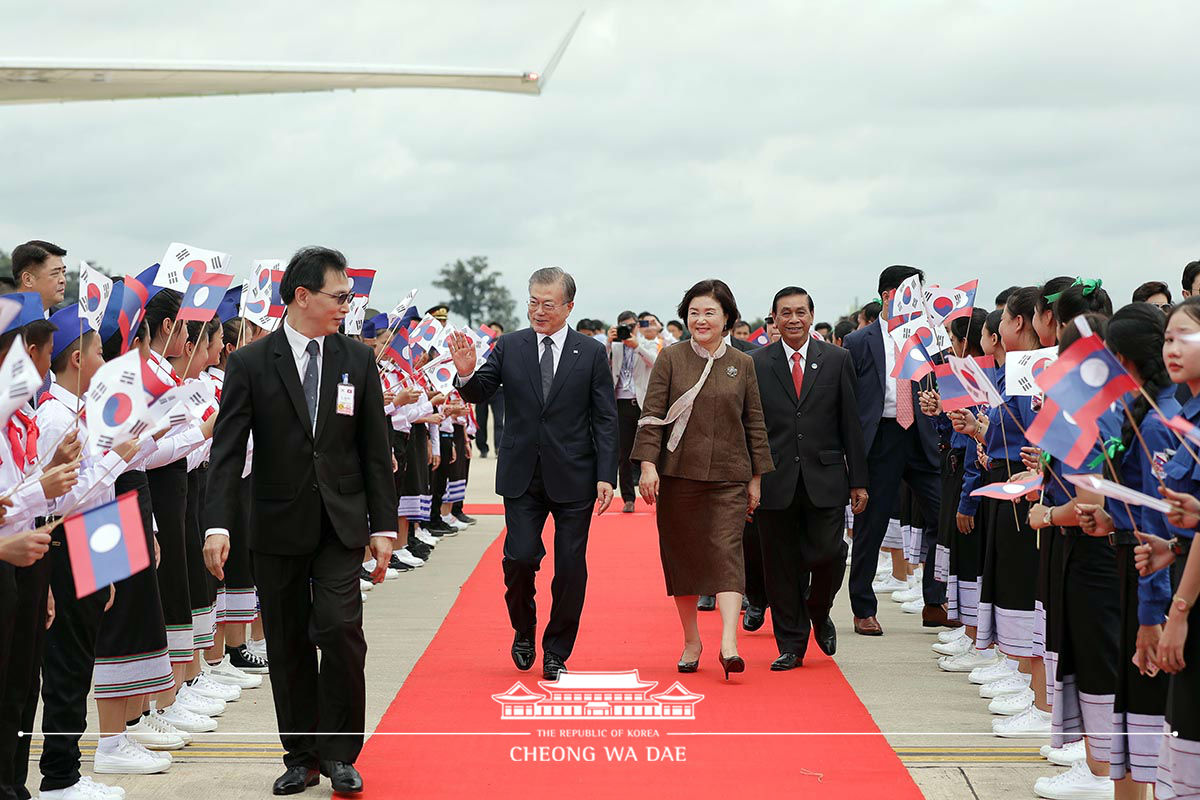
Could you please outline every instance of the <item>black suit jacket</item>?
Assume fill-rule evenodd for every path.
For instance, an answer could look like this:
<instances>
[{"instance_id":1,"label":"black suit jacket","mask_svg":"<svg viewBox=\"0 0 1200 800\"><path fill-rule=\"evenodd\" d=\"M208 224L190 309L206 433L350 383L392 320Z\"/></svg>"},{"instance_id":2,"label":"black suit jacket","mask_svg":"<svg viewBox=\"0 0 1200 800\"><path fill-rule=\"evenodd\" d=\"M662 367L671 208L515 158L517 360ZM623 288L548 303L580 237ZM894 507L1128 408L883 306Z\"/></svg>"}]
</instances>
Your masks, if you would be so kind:
<instances>
[{"instance_id":1,"label":"black suit jacket","mask_svg":"<svg viewBox=\"0 0 1200 800\"><path fill-rule=\"evenodd\" d=\"M866 450L870 451L883 413L886 373L885 346L892 346L891 342L885 342L883 332L878 321L846 336L843 343L850 354L855 368L858 409ZM926 456L930 465L937 467L940 461L938 444L939 438L931 417L921 413L917 393L920 385L914 380L911 385L915 423Z\"/></svg>"},{"instance_id":2,"label":"black suit jacket","mask_svg":"<svg viewBox=\"0 0 1200 800\"><path fill-rule=\"evenodd\" d=\"M597 481L611 481L618 468L618 439L615 394L606 346L569 329L548 398L543 400L537 336L531 328L501 335L487 361L459 389L466 402L484 402L503 384L505 397L504 435L498 444L497 493L510 499L526 493L539 458L543 483L551 500L562 503L576 502L595 497Z\"/></svg>"},{"instance_id":3,"label":"black suit jacket","mask_svg":"<svg viewBox=\"0 0 1200 800\"><path fill-rule=\"evenodd\" d=\"M848 500L850 487L867 488L867 466L862 430L858 420L853 365L847 350L812 339L808 345L801 396L797 398L788 361L781 340L756 350L749 354L754 361L775 470L762 477L762 507L769 510L785 509L791 504L801 477L812 505L823 508L843 506Z\"/></svg>"},{"instance_id":4,"label":"black suit jacket","mask_svg":"<svg viewBox=\"0 0 1200 800\"><path fill-rule=\"evenodd\" d=\"M759 349L759 346L751 342L730 337L730 341L729 343L733 348L742 352L749 353L758 349Z\"/></svg>"},{"instance_id":5,"label":"black suit jacket","mask_svg":"<svg viewBox=\"0 0 1200 800\"><path fill-rule=\"evenodd\" d=\"M383 410L382 389L372 349L339 333L324 337L316 430L314 436L295 361L282 327L272 334L233 353L229 356L208 471L206 528L223 527L234 536L244 535L244 512L240 507L239 483L245 460L248 435L254 435L249 541L251 550L278 555L298 555L316 551L320 539L322 503L341 542L348 548L365 548L372 532L395 531L397 502L391 461L390 426ZM339 415L335 409L337 386L344 373L355 388L354 415Z\"/></svg>"}]
</instances>

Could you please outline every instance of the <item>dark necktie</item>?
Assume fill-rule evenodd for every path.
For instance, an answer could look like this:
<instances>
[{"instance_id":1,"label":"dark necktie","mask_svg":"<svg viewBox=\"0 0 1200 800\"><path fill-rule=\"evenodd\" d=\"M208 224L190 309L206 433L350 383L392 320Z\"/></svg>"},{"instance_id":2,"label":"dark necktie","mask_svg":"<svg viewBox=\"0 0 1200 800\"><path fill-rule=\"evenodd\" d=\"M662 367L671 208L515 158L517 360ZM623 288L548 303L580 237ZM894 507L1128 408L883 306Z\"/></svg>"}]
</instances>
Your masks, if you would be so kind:
<instances>
[{"instance_id":1,"label":"dark necktie","mask_svg":"<svg viewBox=\"0 0 1200 800\"><path fill-rule=\"evenodd\" d=\"M792 357L793 365L791 370L792 378L797 399L800 399L803 382L803 356L798 352L793 352Z\"/></svg>"},{"instance_id":2,"label":"dark necktie","mask_svg":"<svg viewBox=\"0 0 1200 800\"><path fill-rule=\"evenodd\" d=\"M549 337L543 338L543 353L540 360L540 366L542 389L542 396L544 402L548 400L554 376L553 345L553 340Z\"/></svg>"},{"instance_id":3,"label":"dark necktie","mask_svg":"<svg viewBox=\"0 0 1200 800\"><path fill-rule=\"evenodd\" d=\"M312 426L315 431L318 396L318 362L320 347L316 340L310 340L306 347L306 352L309 357L304 375L303 388Z\"/></svg>"}]
</instances>

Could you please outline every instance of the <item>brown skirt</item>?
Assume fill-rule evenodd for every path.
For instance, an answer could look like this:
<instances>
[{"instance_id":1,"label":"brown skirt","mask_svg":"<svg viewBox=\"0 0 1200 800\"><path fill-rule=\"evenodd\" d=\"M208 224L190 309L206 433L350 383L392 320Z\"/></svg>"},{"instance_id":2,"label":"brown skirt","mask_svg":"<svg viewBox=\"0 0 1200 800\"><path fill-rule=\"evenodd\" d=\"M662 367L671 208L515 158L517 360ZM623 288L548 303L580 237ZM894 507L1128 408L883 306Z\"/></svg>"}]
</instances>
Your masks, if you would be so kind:
<instances>
[{"instance_id":1,"label":"brown skirt","mask_svg":"<svg viewBox=\"0 0 1200 800\"><path fill-rule=\"evenodd\" d=\"M728 591L745 593L745 574L742 541L747 505L747 484L743 482L711 482L665 476L661 479L657 518L661 556L667 592L670 596L710 595Z\"/></svg>"}]
</instances>

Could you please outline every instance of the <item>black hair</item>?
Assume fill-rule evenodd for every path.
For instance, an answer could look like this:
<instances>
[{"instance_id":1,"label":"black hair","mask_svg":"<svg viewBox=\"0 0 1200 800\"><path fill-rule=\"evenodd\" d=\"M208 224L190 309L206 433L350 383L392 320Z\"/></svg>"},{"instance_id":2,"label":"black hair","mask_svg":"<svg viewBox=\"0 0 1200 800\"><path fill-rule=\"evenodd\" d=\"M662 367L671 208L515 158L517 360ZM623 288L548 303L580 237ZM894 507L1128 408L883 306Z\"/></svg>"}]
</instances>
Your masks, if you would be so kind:
<instances>
[{"instance_id":1,"label":"black hair","mask_svg":"<svg viewBox=\"0 0 1200 800\"><path fill-rule=\"evenodd\" d=\"M1112 317L1108 325L1106 343L1111 350L1133 364L1142 380L1145 394L1139 393L1123 423L1122 438L1127 456L1134 447L1135 425L1140 425L1151 407L1148 397L1155 398L1172 383L1164 364L1162 353L1165 335L1166 315L1156 306L1142 301L1120 308Z\"/></svg>"},{"instance_id":2,"label":"black hair","mask_svg":"<svg viewBox=\"0 0 1200 800\"><path fill-rule=\"evenodd\" d=\"M206 323L205 328L211 344L211 339L219 332L223 332L223 326L218 316L215 315Z\"/></svg>"},{"instance_id":3,"label":"black hair","mask_svg":"<svg viewBox=\"0 0 1200 800\"><path fill-rule=\"evenodd\" d=\"M494 320L488 323L488 327L494 329L499 328L503 330L505 326L499 320Z\"/></svg>"},{"instance_id":4,"label":"black hair","mask_svg":"<svg viewBox=\"0 0 1200 800\"><path fill-rule=\"evenodd\" d=\"M94 337L98 337L98 333L93 330L88 330L80 337L74 340L58 354L59 355L51 360L51 371L57 374L67 368L72 353L87 346L87 342Z\"/></svg>"},{"instance_id":5,"label":"black hair","mask_svg":"<svg viewBox=\"0 0 1200 800\"><path fill-rule=\"evenodd\" d=\"M123 340L121 332L117 330L106 340L102 344L102 355L105 361L110 361L121 355ZM144 317L139 322L137 330L131 335L130 340L131 346L134 339L140 339L147 343L149 339L149 328Z\"/></svg>"},{"instance_id":6,"label":"black hair","mask_svg":"<svg viewBox=\"0 0 1200 800\"><path fill-rule=\"evenodd\" d=\"M1182 288L1184 292L1191 292L1198 277L1200 277L1200 261L1192 261L1185 266L1182 276Z\"/></svg>"},{"instance_id":7,"label":"black hair","mask_svg":"<svg viewBox=\"0 0 1200 800\"><path fill-rule=\"evenodd\" d=\"M41 266L52 256L64 257L68 251L55 244L40 240L31 240L15 247L11 255L12 275L15 283L19 282L20 276L22 272L35 270Z\"/></svg>"},{"instance_id":8,"label":"black hair","mask_svg":"<svg viewBox=\"0 0 1200 800\"><path fill-rule=\"evenodd\" d=\"M231 344L237 345L239 339L242 335L243 327L243 320L239 317L234 317L223 323L223 340L226 345ZM221 357L224 358L224 352Z\"/></svg>"},{"instance_id":9,"label":"black hair","mask_svg":"<svg viewBox=\"0 0 1200 800\"><path fill-rule=\"evenodd\" d=\"M57 329L55 325L47 320L35 320L27 324L9 331L0 336L0 360L6 355L17 335L21 335L25 344L42 347L48 343Z\"/></svg>"},{"instance_id":10,"label":"black hair","mask_svg":"<svg viewBox=\"0 0 1200 800\"><path fill-rule=\"evenodd\" d=\"M818 322L813 327L814 329L820 331L832 332L832 325L827 322Z\"/></svg>"},{"instance_id":11,"label":"black hair","mask_svg":"<svg viewBox=\"0 0 1200 800\"><path fill-rule=\"evenodd\" d=\"M1031 331L1032 323L1037 310L1037 299L1041 293L1040 287L1030 287L1019 287L1010 294L1004 306L1012 317L1021 317L1025 319Z\"/></svg>"},{"instance_id":12,"label":"black hair","mask_svg":"<svg viewBox=\"0 0 1200 800\"><path fill-rule=\"evenodd\" d=\"M1172 295L1166 283L1159 281L1150 281L1142 284L1134 290L1132 297L1132 303L1148 302L1149 298L1157 294L1163 294L1166 298L1167 305L1172 302Z\"/></svg>"},{"instance_id":13,"label":"black hair","mask_svg":"<svg viewBox=\"0 0 1200 800\"><path fill-rule=\"evenodd\" d=\"M882 297L884 292L897 289L906 280L914 275L919 276L920 280L924 282L924 274L922 270L910 266L900 265L892 265L884 269L880 274L878 282L878 294Z\"/></svg>"},{"instance_id":14,"label":"black hair","mask_svg":"<svg viewBox=\"0 0 1200 800\"><path fill-rule=\"evenodd\" d=\"M879 318L882 308L881 302L877 301L872 301L863 306L860 312L864 318L864 322L868 323L873 323Z\"/></svg>"},{"instance_id":15,"label":"black hair","mask_svg":"<svg viewBox=\"0 0 1200 800\"><path fill-rule=\"evenodd\" d=\"M677 314L681 317L687 318L689 305L696 297L709 296L714 298L721 307L727 319L722 332L728 332L740 315L732 292L726 283L718 279L707 279L698 282L686 292L677 309Z\"/></svg>"},{"instance_id":16,"label":"black hair","mask_svg":"<svg viewBox=\"0 0 1200 800\"><path fill-rule=\"evenodd\" d=\"M1084 285L1073 285L1064 290L1055 303L1055 316L1060 324L1068 322L1081 314L1092 313L1097 313L1107 317L1112 315L1112 303L1106 291L1099 286L1091 287Z\"/></svg>"},{"instance_id":17,"label":"black hair","mask_svg":"<svg viewBox=\"0 0 1200 800\"><path fill-rule=\"evenodd\" d=\"M1167 314L1167 324L1169 325L1170 319L1178 312L1183 311L1196 322L1200 324L1200 295L1193 295L1186 298L1172 308Z\"/></svg>"},{"instance_id":18,"label":"black hair","mask_svg":"<svg viewBox=\"0 0 1200 800\"><path fill-rule=\"evenodd\" d=\"M686 331L686 327L681 321L676 319L672 319L666 323L666 326L674 325L678 327L682 330Z\"/></svg>"},{"instance_id":19,"label":"black hair","mask_svg":"<svg viewBox=\"0 0 1200 800\"><path fill-rule=\"evenodd\" d=\"M186 337L185 341L198 344L201 333L206 331L207 323L194 320L186 321Z\"/></svg>"},{"instance_id":20,"label":"black hair","mask_svg":"<svg viewBox=\"0 0 1200 800\"><path fill-rule=\"evenodd\" d=\"M1059 276L1048 280L1041 287L1041 291L1037 300L1036 309L1038 314L1044 313L1048 309L1053 312L1055 303L1046 297L1053 296L1059 294L1075 282L1075 278L1066 276Z\"/></svg>"},{"instance_id":21,"label":"black hair","mask_svg":"<svg viewBox=\"0 0 1200 800\"><path fill-rule=\"evenodd\" d=\"M637 315L631 310L626 310L619 313L617 317L617 323L620 324L622 320L627 319L638 319Z\"/></svg>"},{"instance_id":22,"label":"black hair","mask_svg":"<svg viewBox=\"0 0 1200 800\"><path fill-rule=\"evenodd\" d=\"M169 320L174 320L178 314L183 294L173 289L163 289L150 298L145 307L144 320L148 330L148 335L152 338L161 331L163 323Z\"/></svg>"},{"instance_id":23,"label":"black hair","mask_svg":"<svg viewBox=\"0 0 1200 800\"><path fill-rule=\"evenodd\" d=\"M749 330L750 323L743 319L738 319L733 324L730 329L734 329L740 326L746 326Z\"/></svg>"},{"instance_id":24,"label":"black hair","mask_svg":"<svg viewBox=\"0 0 1200 800\"><path fill-rule=\"evenodd\" d=\"M999 340L999 326L1002 319L1003 312L1000 310L993 310L988 312L983 326L994 336Z\"/></svg>"},{"instance_id":25,"label":"black hair","mask_svg":"<svg viewBox=\"0 0 1200 800\"><path fill-rule=\"evenodd\" d=\"M837 340L841 340L851 333L857 328L857 324L853 321L848 319L842 319L837 322L833 329L833 338Z\"/></svg>"},{"instance_id":26,"label":"black hair","mask_svg":"<svg viewBox=\"0 0 1200 800\"><path fill-rule=\"evenodd\" d=\"M998 293L994 301L996 306L1002 307L1006 305L1011 294L1021 287L1013 285L1007 288Z\"/></svg>"},{"instance_id":27,"label":"black hair","mask_svg":"<svg viewBox=\"0 0 1200 800\"><path fill-rule=\"evenodd\" d=\"M301 286L314 293L321 290L325 283L326 272L330 270L345 273L348 267L345 256L339 251L321 246L308 246L300 249L293 255L282 277L280 288L280 296L283 303L288 306L293 302L296 290Z\"/></svg>"},{"instance_id":28,"label":"black hair","mask_svg":"<svg viewBox=\"0 0 1200 800\"><path fill-rule=\"evenodd\" d=\"M815 312L815 306L811 295L803 288L796 286L786 286L775 293L772 301L771 310L772 314L776 314L778 301L783 297L800 294L805 295L807 299L810 313Z\"/></svg>"},{"instance_id":29,"label":"black hair","mask_svg":"<svg viewBox=\"0 0 1200 800\"><path fill-rule=\"evenodd\" d=\"M985 309L974 308L970 317L957 317L950 322L950 330L957 338L966 340L965 355L982 355L982 330L989 315ZM994 311L990 313L999 313Z\"/></svg>"},{"instance_id":30,"label":"black hair","mask_svg":"<svg viewBox=\"0 0 1200 800\"><path fill-rule=\"evenodd\" d=\"M1108 326L1108 317L1099 314L1089 312L1080 315L1087 323L1092 333L1098 336L1102 339L1106 338ZM1083 337L1077 325L1068 325L1063 330L1059 338L1058 348L1060 354L1064 352L1073 344Z\"/></svg>"},{"instance_id":31,"label":"black hair","mask_svg":"<svg viewBox=\"0 0 1200 800\"><path fill-rule=\"evenodd\" d=\"M576 331L591 330L596 330L593 326L593 321L584 317L578 321L575 327Z\"/></svg>"}]
</instances>

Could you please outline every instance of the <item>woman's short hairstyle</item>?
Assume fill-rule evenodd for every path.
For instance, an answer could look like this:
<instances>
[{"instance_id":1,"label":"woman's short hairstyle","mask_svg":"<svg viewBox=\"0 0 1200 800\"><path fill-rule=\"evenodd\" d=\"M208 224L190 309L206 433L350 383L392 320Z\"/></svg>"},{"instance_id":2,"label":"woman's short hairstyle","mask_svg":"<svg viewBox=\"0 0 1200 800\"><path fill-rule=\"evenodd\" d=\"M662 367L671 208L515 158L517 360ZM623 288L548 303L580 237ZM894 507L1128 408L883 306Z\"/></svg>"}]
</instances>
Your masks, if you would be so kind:
<instances>
[{"instance_id":1,"label":"woman's short hairstyle","mask_svg":"<svg viewBox=\"0 0 1200 800\"><path fill-rule=\"evenodd\" d=\"M709 296L713 297L721 307L726 317L723 332L729 332L740 317L733 294L726 283L718 279L706 279L697 283L687 291L677 309L677 314L686 320L691 302L698 297Z\"/></svg>"}]
</instances>

